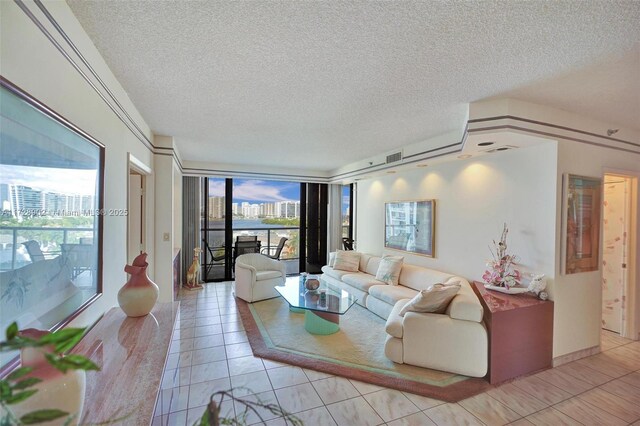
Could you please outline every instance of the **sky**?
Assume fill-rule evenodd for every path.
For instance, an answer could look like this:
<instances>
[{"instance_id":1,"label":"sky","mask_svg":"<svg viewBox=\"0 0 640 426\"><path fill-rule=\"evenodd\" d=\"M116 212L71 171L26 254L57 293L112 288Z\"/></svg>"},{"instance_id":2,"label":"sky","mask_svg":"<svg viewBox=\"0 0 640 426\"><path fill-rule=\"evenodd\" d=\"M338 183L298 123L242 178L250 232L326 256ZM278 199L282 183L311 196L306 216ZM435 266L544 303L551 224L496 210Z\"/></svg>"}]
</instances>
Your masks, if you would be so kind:
<instances>
[{"instance_id":1,"label":"sky","mask_svg":"<svg viewBox=\"0 0 640 426\"><path fill-rule=\"evenodd\" d=\"M300 184L295 182L269 181L265 180L245 179L233 179L233 202L241 203L246 202L259 204L260 203L282 201L300 201ZM209 196L224 196L225 192L225 178L209 178Z\"/></svg>"},{"instance_id":2,"label":"sky","mask_svg":"<svg viewBox=\"0 0 640 426\"><path fill-rule=\"evenodd\" d=\"M94 194L97 174L97 170L71 169L64 169L41 167L31 167L19 165L10 165L0 164L0 183L22 185L30 187L35 190L64 194L72 194L85 195Z\"/></svg>"}]
</instances>

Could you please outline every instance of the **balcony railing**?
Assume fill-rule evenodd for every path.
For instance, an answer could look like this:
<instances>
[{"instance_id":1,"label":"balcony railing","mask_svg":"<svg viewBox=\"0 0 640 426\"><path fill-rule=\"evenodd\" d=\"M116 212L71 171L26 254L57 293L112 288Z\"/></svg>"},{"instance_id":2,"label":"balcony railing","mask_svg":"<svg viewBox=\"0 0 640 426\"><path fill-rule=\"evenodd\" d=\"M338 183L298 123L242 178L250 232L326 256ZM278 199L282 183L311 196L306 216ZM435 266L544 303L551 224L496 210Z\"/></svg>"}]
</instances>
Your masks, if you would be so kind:
<instances>
[{"instance_id":1,"label":"balcony railing","mask_svg":"<svg viewBox=\"0 0 640 426\"><path fill-rule=\"evenodd\" d=\"M246 236L253 235L257 236L261 244L261 251L267 249L272 255L281 237L287 237L288 239L279 259L287 265L287 274L297 274L299 271L298 265L299 253L299 227L256 227L254 228L236 228L232 229L232 246L228 250L233 252L233 244L238 236ZM227 248L225 245L225 227L209 227L201 229L202 235L206 239L213 254L217 258L222 257ZM224 279L225 259L213 260L211 255L205 250L202 261L203 265L211 265L213 266L207 269L205 266L205 281Z\"/></svg>"},{"instance_id":2,"label":"balcony railing","mask_svg":"<svg viewBox=\"0 0 640 426\"><path fill-rule=\"evenodd\" d=\"M52 258L62 253L60 244L79 243L82 238L92 238L94 235L94 228L60 227L8 227L4 226L0 228L0 270L12 270L30 264L31 260L28 255L26 248L22 243L32 240L38 241L45 258Z\"/></svg>"}]
</instances>

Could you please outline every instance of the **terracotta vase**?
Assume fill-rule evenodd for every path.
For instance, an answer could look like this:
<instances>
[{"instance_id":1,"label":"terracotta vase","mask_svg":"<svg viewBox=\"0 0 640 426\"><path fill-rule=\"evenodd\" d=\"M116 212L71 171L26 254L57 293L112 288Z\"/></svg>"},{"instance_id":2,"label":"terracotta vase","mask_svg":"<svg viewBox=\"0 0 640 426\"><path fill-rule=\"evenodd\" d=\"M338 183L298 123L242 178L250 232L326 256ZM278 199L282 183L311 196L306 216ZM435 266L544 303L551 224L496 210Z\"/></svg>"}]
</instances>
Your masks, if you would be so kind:
<instances>
[{"instance_id":1,"label":"terracotta vase","mask_svg":"<svg viewBox=\"0 0 640 426\"><path fill-rule=\"evenodd\" d=\"M133 260L132 265L126 265L124 270L131 275L129 281L122 287L118 293L118 301L121 308L129 317L139 317L147 315L153 308L158 298L159 292L158 286L148 278L146 271L148 264L146 261L147 253L142 253Z\"/></svg>"},{"instance_id":2,"label":"terracotta vase","mask_svg":"<svg viewBox=\"0 0 640 426\"><path fill-rule=\"evenodd\" d=\"M32 372L23 378L37 377L43 381L33 387L39 391L26 400L16 405L11 406L12 414L18 418L30 412L42 409L58 409L69 413L75 416L71 422L67 423L67 417L47 422L41 424L45 426L74 425L79 424L83 409L86 383L85 370L70 370L65 373L61 372L48 363L44 356L45 353L53 351L53 346L37 348L25 348L21 350L21 366L34 368ZM37 339L50 332L33 329L28 329L20 332L21 336Z\"/></svg>"}]
</instances>

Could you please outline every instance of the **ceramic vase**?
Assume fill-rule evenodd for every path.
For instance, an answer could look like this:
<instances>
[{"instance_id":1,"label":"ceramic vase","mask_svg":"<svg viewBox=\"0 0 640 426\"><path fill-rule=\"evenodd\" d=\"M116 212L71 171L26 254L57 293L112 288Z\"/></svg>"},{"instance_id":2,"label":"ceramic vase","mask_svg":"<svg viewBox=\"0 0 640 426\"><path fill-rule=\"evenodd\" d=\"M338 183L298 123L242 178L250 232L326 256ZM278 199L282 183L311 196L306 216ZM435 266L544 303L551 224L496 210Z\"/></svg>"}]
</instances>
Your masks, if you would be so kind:
<instances>
[{"instance_id":1,"label":"ceramic vase","mask_svg":"<svg viewBox=\"0 0 640 426\"><path fill-rule=\"evenodd\" d=\"M44 356L44 353L53 351L53 346L37 348L25 348L21 350L21 366L34 368L32 372L23 378L37 377L43 381L33 387L39 391L26 400L10 407L13 415L19 418L28 413L43 409L58 409L66 412L73 416L73 420L67 424L68 416L59 419L39 424L44 426L75 425L79 424L82 414L86 384L86 375L84 370L70 370L65 373L61 372L48 363ZM33 329L21 331L22 336L38 339L49 332Z\"/></svg>"},{"instance_id":2,"label":"ceramic vase","mask_svg":"<svg viewBox=\"0 0 640 426\"><path fill-rule=\"evenodd\" d=\"M305 288L308 290L313 291L317 290L320 286L320 281L315 277L317 276L310 276L306 279L305 284Z\"/></svg>"},{"instance_id":3,"label":"ceramic vase","mask_svg":"<svg viewBox=\"0 0 640 426\"><path fill-rule=\"evenodd\" d=\"M140 317L149 314L153 308L158 298L159 292L159 288L154 282L150 280L146 272L148 265L146 261L147 253L142 253L133 260L132 265L126 265L124 270L131 275L129 281L122 287L118 293L118 301L121 308L128 317Z\"/></svg>"}]
</instances>

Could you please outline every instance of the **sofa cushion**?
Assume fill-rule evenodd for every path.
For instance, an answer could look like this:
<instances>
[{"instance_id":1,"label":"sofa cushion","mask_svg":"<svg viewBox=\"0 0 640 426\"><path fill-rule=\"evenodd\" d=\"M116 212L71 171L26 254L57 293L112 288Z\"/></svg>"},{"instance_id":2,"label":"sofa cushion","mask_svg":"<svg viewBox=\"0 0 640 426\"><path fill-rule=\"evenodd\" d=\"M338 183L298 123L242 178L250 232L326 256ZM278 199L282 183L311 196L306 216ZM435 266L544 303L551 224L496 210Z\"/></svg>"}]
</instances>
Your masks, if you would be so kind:
<instances>
[{"instance_id":1,"label":"sofa cushion","mask_svg":"<svg viewBox=\"0 0 640 426\"><path fill-rule=\"evenodd\" d=\"M392 310L387 319L385 327L387 334L400 339L403 337L403 317L399 314L404 307L411 299L402 299L395 304Z\"/></svg>"},{"instance_id":2,"label":"sofa cushion","mask_svg":"<svg viewBox=\"0 0 640 426\"><path fill-rule=\"evenodd\" d=\"M363 272L366 272L366 270L368 263L372 256L372 255L361 253L360 255L359 270Z\"/></svg>"},{"instance_id":3,"label":"sofa cushion","mask_svg":"<svg viewBox=\"0 0 640 426\"><path fill-rule=\"evenodd\" d=\"M417 291L406 287L400 286L376 285L369 288L369 295L376 298L381 300L390 305L395 305L399 300L404 299L411 299L416 295Z\"/></svg>"},{"instance_id":4,"label":"sofa cushion","mask_svg":"<svg viewBox=\"0 0 640 426\"><path fill-rule=\"evenodd\" d=\"M376 279L372 276L366 273L358 272L360 273L347 274L342 277L343 282L349 285L365 292L368 292L369 288L375 285L384 285L385 283Z\"/></svg>"},{"instance_id":5,"label":"sofa cushion","mask_svg":"<svg viewBox=\"0 0 640 426\"><path fill-rule=\"evenodd\" d=\"M321 268L321 269L323 273L338 280L341 280L343 276L351 273L351 272L333 269L333 268L327 265L326 265Z\"/></svg>"},{"instance_id":6,"label":"sofa cushion","mask_svg":"<svg viewBox=\"0 0 640 426\"><path fill-rule=\"evenodd\" d=\"M328 266L332 267L333 268L335 264L336 254L336 252L331 252L330 254L329 252L329 257Z\"/></svg>"},{"instance_id":7,"label":"sofa cushion","mask_svg":"<svg viewBox=\"0 0 640 426\"><path fill-rule=\"evenodd\" d=\"M257 271L256 274L256 281L268 280L269 279L282 277L282 273L279 271L272 271L267 270L263 271Z\"/></svg>"},{"instance_id":8,"label":"sofa cushion","mask_svg":"<svg viewBox=\"0 0 640 426\"><path fill-rule=\"evenodd\" d=\"M358 272L360 261L360 253L353 251L349 251L337 250L336 255L334 269L346 271L351 272Z\"/></svg>"},{"instance_id":9,"label":"sofa cushion","mask_svg":"<svg viewBox=\"0 0 640 426\"><path fill-rule=\"evenodd\" d=\"M436 284L429 290L422 290L401 309L398 315L403 316L408 312L436 313L443 314L447 309L450 303L459 291L461 286L459 282L457 283L451 283L450 285Z\"/></svg>"},{"instance_id":10,"label":"sofa cushion","mask_svg":"<svg viewBox=\"0 0 640 426\"><path fill-rule=\"evenodd\" d=\"M376 276L379 266L381 259L380 257L376 256L371 256L368 262L364 271L365 272L371 275Z\"/></svg>"},{"instance_id":11,"label":"sofa cushion","mask_svg":"<svg viewBox=\"0 0 640 426\"><path fill-rule=\"evenodd\" d=\"M384 282L390 285L398 285L398 281L403 262L403 256L392 256L386 255L381 259L376 275L376 279Z\"/></svg>"},{"instance_id":12,"label":"sofa cushion","mask_svg":"<svg viewBox=\"0 0 640 426\"><path fill-rule=\"evenodd\" d=\"M435 284L438 283L445 283L454 275L426 268L413 265L404 264L400 273L399 284L417 290L427 290Z\"/></svg>"}]
</instances>

